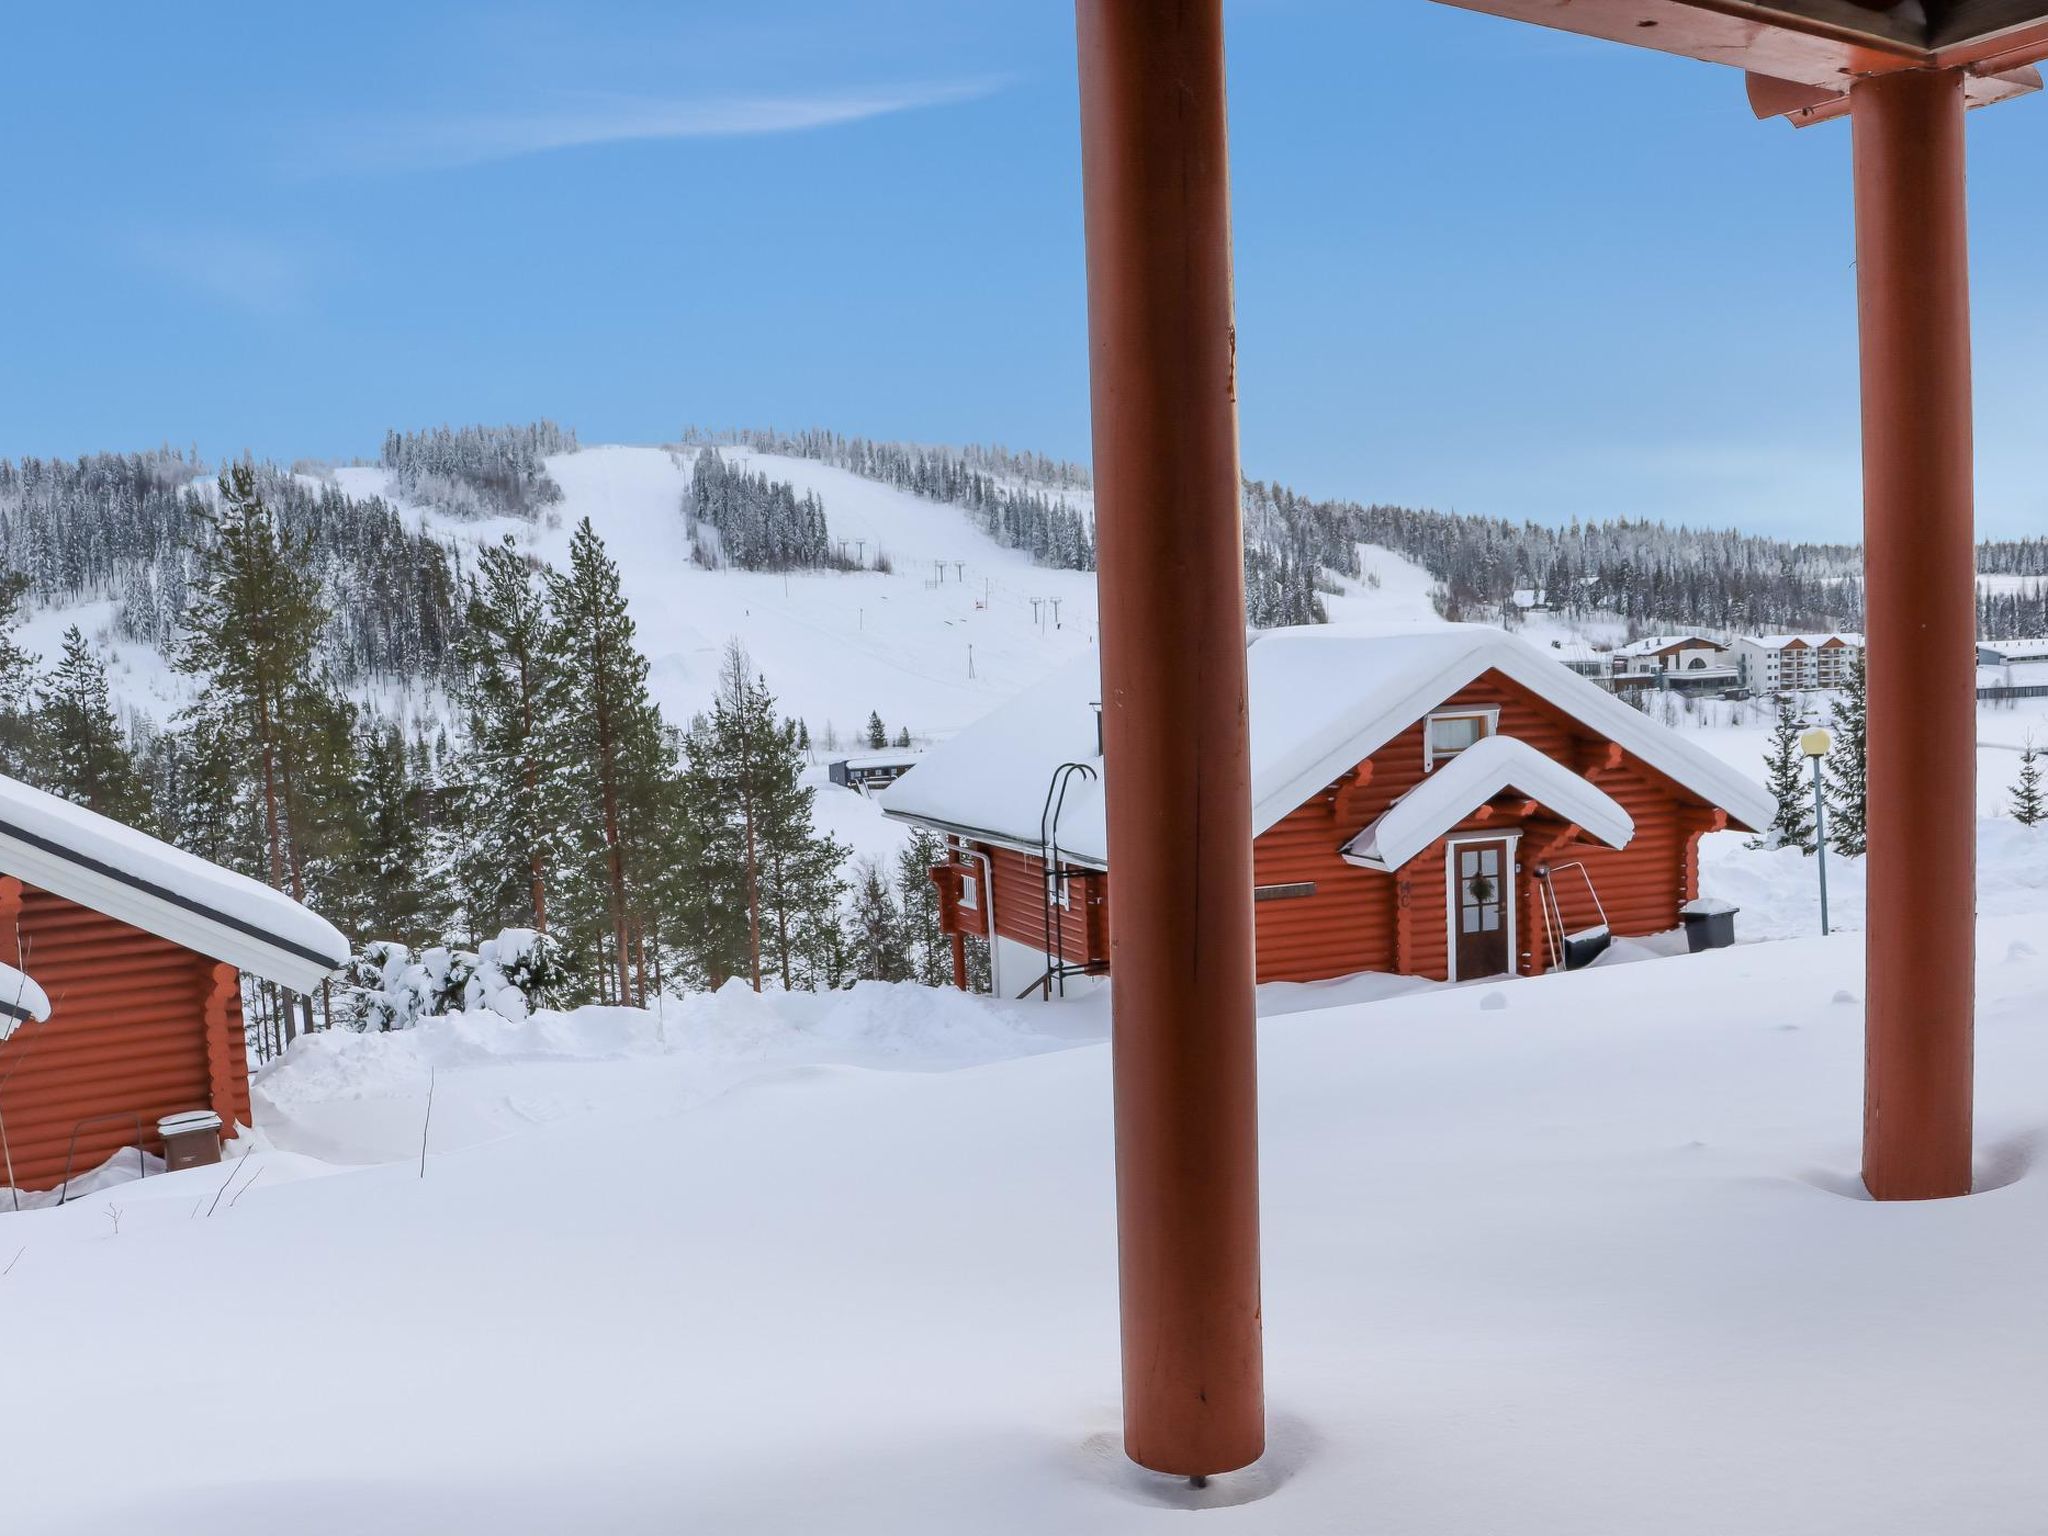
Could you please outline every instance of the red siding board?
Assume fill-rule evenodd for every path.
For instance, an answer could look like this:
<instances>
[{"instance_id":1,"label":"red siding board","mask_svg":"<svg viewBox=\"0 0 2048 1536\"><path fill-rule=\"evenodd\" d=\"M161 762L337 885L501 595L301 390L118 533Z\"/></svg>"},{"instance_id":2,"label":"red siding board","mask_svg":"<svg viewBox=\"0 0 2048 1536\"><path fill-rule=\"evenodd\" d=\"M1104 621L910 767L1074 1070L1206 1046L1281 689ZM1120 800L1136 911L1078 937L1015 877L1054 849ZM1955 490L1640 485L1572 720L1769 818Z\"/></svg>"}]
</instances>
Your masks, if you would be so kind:
<instances>
[{"instance_id":1,"label":"red siding board","mask_svg":"<svg viewBox=\"0 0 2048 1536\"><path fill-rule=\"evenodd\" d=\"M0 1109L17 1184L25 1188L53 1188L64 1176L67 1150L79 1121L104 1115L133 1114L142 1121L146 1149L162 1152L154 1127L161 1117L183 1110L212 1107L231 1128L250 1119L249 1093L241 1030L239 979L231 967L10 877L0 877L0 957L33 975L53 1002L50 1021L21 1025L0 1049ZM94 1127L79 1134L73 1172L88 1171L134 1140L133 1122Z\"/></svg>"},{"instance_id":2,"label":"red siding board","mask_svg":"<svg viewBox=\"0 0 2048 1536\"><path fill-rule=\"evenodd\" d=\"M1314 887L1307 894L1276 894L1256 905L1257 979L1307 981L1372 970L1444 979L1449 974L1446 845L1440 841L1394 875L1356 868L1344 862L1338 850L1426 776L1423 723L1418 721L1372 755L1364 778L1350 771L1264 832L1254 846L1255 880L1260 887ZM1488 673L1438 706L1498 706L1500 729L1582 774L1621 804L1635 822L1635 836L1623 851L1560 839L1568 830L1541 808L1524 820L1512 799L1502 801L1488 820L1469 819L1458 831L1522 834L1516 885L1517 968L1529 974L1548 968L1546 929L1535 866L1582 864L1598 895L1599 907L1575 872L1553 877L1566 932L1598 922L1600 908L1617 936L1639 936L1675 928L1681 904L1698 893L1698 838L1716 825L1716 811L1501 674ZM992 862L997 933L1039 950L1045 943L1043 879L1038 857L986 847ZM1069 958L1107 963L1108 882L1097 874L1062 919Z\"/></svg>"}]
</instances>

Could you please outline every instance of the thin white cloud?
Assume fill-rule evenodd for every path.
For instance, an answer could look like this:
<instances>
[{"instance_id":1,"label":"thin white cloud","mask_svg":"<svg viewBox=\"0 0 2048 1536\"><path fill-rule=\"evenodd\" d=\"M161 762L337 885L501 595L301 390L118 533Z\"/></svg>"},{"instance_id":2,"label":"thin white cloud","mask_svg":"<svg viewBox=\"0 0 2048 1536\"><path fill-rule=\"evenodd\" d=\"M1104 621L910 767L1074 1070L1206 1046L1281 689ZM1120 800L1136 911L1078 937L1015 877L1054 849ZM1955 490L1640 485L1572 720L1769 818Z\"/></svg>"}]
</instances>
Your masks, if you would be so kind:
<instances>
[{"instance_id":1,"label":"thin white cloud","mask_svg":"<svg viewBox=\"0 0 2048 1536\"><path fill-rule=\"evenodd\" d=\"M129 241L128 255L135 264L228 306L262 316L279 316L301 309L307 296L310 273L307 257L270 238L219 230L193 229L179 230L159 229L140 232Z\"/></svg>"},{"instance_id":2,"label":"thin white cloud","mask_svg":"<svg viewBox=\"0 0 2048 1536\"><path fill-rule=\"evenodd\" d=\"M724 97L684 100L590 94L524 110L377 119L334 136L324 147L325 168L357 170L450 169L568 149L618 143L789 134L838 126L903 112L955 104L984 97L1000 87L1000 79L981 79L846 92Z\"/></svg>"}]
</instances>

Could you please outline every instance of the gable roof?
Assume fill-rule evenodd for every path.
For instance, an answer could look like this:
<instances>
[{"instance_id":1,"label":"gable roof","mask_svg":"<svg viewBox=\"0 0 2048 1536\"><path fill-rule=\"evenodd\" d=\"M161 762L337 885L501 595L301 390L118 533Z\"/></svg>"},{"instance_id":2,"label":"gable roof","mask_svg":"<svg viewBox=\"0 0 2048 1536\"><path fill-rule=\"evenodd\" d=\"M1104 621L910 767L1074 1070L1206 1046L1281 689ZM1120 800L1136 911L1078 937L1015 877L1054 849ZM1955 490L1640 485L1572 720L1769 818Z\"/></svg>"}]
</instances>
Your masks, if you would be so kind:
<instances>
[{"instance_id":1,"label":"gable roof","mask_svg":"<svg viewBox=\"0 0 2048 1536\"><path fill-rule=\"evenodd\" d=\"M10 778L0 777L0 872L298 992L306 992L348 962L349 944L331 924L282 893L87 809Z\"/></svg>"},{"instance_id":2,"label":"gable roof","mask_svg":"<svg viewBox=\"0 0 2048 1536\"><path fill-rule=\"evenodd\" d=\"M1643 656L1659 654L1670 650L1699 648L1725 651L1730 648L1726 643L1701 635L1688 633L1679 635L1663 635L1647 637L1616 648L1613 654L1620 656Z\"/></svg>"},{"instance_id":3,"label":"gable roof","mask_svg":"<svg viewBox=\"0 0 2048 1536\"><path fill-rule=\"evenodd\" d=\"M1731 824L1754 831L1770 824L1775 804L1758 783L1515 636L1485 625L1443 624L1404 629L1347 624L1278 629L1253 635L1248 652L1253 833L1260 834L1481 675L1496 671L1730 817ZM882 793L881 806L893 817L1036 853L1040 845L1040 820L1052 774L1066 761L1082 761L1101 770L1094 705L1101 697L1097 656L1090 653L924 755L917 770ZM1063 851L1077 862L1107 867L1107 842L1100 781L1072 783L1058 830Z\"/></svg>"},{"instance_id":4,"label":"gable roof","mask_svg":"<svg viewBox=\"0 0 2048 1536\"><path fill-rule=\"evenodd\" d=\"M1410 862L1482 806L1510 788L1533 799L1609 847L1620 849L1633 839L1634 822L1625 809L1597 785L1514 736L1496 735L1476 742L1429 775L1340 850L1347 862L1391 872Z\"/></svg>"}]
</instances>

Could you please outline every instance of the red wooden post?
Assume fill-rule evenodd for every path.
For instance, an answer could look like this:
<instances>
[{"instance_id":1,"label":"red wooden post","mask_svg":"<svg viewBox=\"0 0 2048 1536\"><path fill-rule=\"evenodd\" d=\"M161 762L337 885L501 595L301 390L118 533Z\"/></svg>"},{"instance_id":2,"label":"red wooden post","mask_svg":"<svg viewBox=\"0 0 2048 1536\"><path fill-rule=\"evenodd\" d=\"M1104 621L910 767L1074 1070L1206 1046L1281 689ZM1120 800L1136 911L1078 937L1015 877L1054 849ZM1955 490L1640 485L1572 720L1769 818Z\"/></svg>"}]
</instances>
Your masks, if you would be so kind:
<instances>
[{"instance_id":1,"label":"red wooden post","mask_svg":"<svg viewBox=\"0 0 2048 1536\"><path fill-rule=\"evenodd\" d=\"M1976 723L1972 656L1976 637L1970 344L1965 194L1964 81L1960 71L1921 71L1870 77L1851 88L1862 354L1868 691L1868 866L1865 1184L1878 1200L1961 1196L1971 1189Z\"/></svg>"},{"instance_id":2,"label":"red wooden post","mask_svg":"<svg viewBox=\"0 0 2048 1536\"><path fill-rule=\"evenodd\" d=\"M1249 1465L1264 1449L1258 1228L1251 834L1239 464L1237 453L1222 0L1077 0L1101 625L1108 843L1115 884L1113 1034L1126 1452L1142 1466L1193 1478Z\"/></svg>"}]
</instances>

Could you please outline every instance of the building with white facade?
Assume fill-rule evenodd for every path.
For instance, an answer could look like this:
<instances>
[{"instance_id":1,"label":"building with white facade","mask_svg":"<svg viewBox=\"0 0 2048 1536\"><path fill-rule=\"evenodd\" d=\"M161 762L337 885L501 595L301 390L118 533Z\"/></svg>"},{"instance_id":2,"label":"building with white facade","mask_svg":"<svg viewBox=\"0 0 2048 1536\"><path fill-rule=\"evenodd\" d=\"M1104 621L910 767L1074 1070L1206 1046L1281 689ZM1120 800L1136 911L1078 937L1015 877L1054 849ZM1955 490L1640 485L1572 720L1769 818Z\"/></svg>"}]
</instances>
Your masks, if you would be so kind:
<instances>
[{"instance_id":1,"label":"building with white facade","mask_svg":"<svg viewBox=\"0 0 2048 1536\"><path fill-rule=\"evenodd\" d=\"M1744 690L1755 695L1847 688L1855 663L1864 650L1864 637L1859 634L1784 634L1736 638L1731 653Z\"/></svg>"},{"instance_id":2,"label":"building with white facade","mask_svg":"<svg viewBox=\"0 0 2048 1536\"><path fill-rule=\"evenodd\" d=\"M1658 688L1685 691L1718 691L1739 686L1740 674L1725 643L1697 634L1649 636L1618 648L1611 653L1611 686L1618 691L1643 688Z\"/></svg>"}]
</instances>

